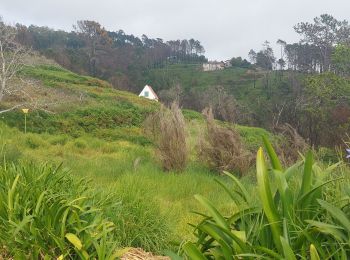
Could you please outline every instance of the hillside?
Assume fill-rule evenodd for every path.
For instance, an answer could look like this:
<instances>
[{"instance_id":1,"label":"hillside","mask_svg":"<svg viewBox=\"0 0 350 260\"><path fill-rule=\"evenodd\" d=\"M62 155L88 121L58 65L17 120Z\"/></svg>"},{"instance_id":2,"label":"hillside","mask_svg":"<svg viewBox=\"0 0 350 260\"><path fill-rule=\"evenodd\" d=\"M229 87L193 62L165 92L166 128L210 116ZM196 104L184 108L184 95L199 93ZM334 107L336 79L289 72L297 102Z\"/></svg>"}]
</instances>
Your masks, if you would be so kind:
<instances>
[{"instance_id":1,"label":"hillside","mask_svg":"<svg viewBox=\"0 0 350 260\"><path fill-rule=\"evenodd\" d=\"M230 210L232 205L224 203L229 197L219 192L219 186L212 181L217 177L195 159L195 151L185 173L179 174L163 172L154 153L153 143L145 136L143 130L143 121L147 115L159 108L159 104L139 97L130 93L113 89L108 83L89 77L81 76L57 66L41 66L27 67L20 74L36 82L36 98L40 100L50 100L51 105L44 110L30 111L27 118L27 134L23 134L24 122L23 114L19 109L2 115L0 128L1 134L1 155L9 162L32 162L58 165L62 163L64 168L69 170L74 178L90 178L94 188L106 192L112 190L121 201L123 210L113 217L118 219L118 228L124 230L119 239L122 246L132 246L154 251L164 249L171 240L181 241L189 232L188 222L198 218L189 212L199 207L192 196L197 193L205 193L214 200L222 203L222 211ZM204 121L201 114L190 110L183 110L189 127L188 132L190 136L191 150L196 146L198 133L203 129ZM248 146L253 151L259 146L262 135L270 136L264 129L236 126ZM156 244L148 244L148 240L155 240L149 236L159 237L163 231L156 228L159 224L171 232L167 235L163 234ZM5 102L9 106L17 99L12 97Z\"/></svg>"},{"instance_id":2,"label":"hillside","mask_svg":"<svg viewBox=\"0 0 350 260\"><path fill-rule=\"evenodd\" d=\"M166 98L170 89L177 85L181 87L181 101L183 106L200 111L206 106L210 104L215 107L219 103L220 95L225 103L237 102L236 110L240 110L244 116L239 116L233 121L268 127L271 121L269 115L272 109L269 103L274 102L278 104L277 100L283 100L287 99L291 89L289 74L287 72L283 74L277 71L270 72L254 68L249 69L237 67L230 67L223 70L211 71L203 71L201 65L195 64L178 64L167 66L149 71L146 77L148 82L153 85L158 92ZM251 102L258 100L260 102ZM225 117L221 119L228 120ZM220 117L220 113L216 116Z\"/></svg>"},{"instance_id":3,"label":"hillside","mask_svg":"<svg viewBox=\"0 0 350 260\"><path fill-rule=\"evenodd\" d=\"M257 46L256 37L248 37L237 25L233 41L214 38L224 26L214 26L203 29L208 21L205 8L211 11L208 4L202 4L195 17L205 14L205 21L193 24L193 12L188 12L189 20L176 21L182 28L188 23L185 39L150 38L144 34L140 37L115 29L118 24L135 24L139 35L144 24L148 34L157 15L170 17L182 8L191 9L189 5L167 6L144 4L152 11L139 13L130 20L117 16L121 23L112 23L113 30L91 20L78 20L71 30L52 29L46 26L26 25L43 19L42 15L65 8L57 21L46 21L59 27L70 20L61 18L72 11L80 18L93 7L96 19L100 9L111 5L103 2L75 9L72 4L42 5L44 11L23 15L16 5L4 12L13 14L25 24L7 22L0 18L0 259L112 260L117 259L199 260L229 259L350 259L350 23L325 13L308 22L300 22L292 27L298 35L298 42L287 42L280 38L275 42L264 41L259 51L248 47ZM197 26L195 35L208 42L210 56L226 53L224 62L207 60L203 44L187 33ZM146 84L153 86L161 103L137 95ZM136 12L125 4L120 8L109 8L110 12L104 12L105 21L116 21L115 10ZM155 28L180 37L182 31L165 21ZM230 27L231 17L223 16L220 20ZM148 98L152 88L142 92ZM203 67L221 69L204 71ZM227 60L233 53L241 55ZM249 62L244 58L249 50ZM266 17L259 21L266 25Z\"/></svg>"},{"instance_id":4,"label":"hillside","mask_svg":"<svg viewBox=\"0 0 350 260\"><path fill-rule=\"evenodd\" d=\"M214 109L214 114L218 119L245 125L256 126L274 131L285 124L292 126L303 138L307 142L316 147L327 147L333 149L335 145L344 147L343 140L349 130L349 122L350 108L349 104L350 90L350 82L349 77L340 75L333 72L315 73L306 73L301 71L287 70L282 71L276 70L248 69L233 67L218 71L204 72L199 65L176 64L150 70L147 76L148 82L154 86L163 100L171 100L178 99L183 107L199 111L210 105Z\"/></svg>"}]
</instances>

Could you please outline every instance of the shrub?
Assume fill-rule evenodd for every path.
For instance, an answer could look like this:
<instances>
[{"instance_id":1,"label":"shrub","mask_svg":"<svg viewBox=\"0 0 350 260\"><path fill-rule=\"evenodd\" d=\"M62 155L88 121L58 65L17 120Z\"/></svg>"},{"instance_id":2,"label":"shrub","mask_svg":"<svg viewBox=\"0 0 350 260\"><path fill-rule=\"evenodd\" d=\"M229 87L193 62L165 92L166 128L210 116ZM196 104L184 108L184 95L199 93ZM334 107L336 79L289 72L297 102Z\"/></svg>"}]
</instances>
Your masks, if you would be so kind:
<instances>
[{"instance_id":1,"label":"shrub","mask_svg":"<svg viewBox=\"0 0 350 260\"><path fill-rule=\"evenodd\" d=\"M198 152L200 160L207 163L210 168L220 172L225 171L232 171L241 175L247 171L251 165L252 161L252 155L245 147L241 139L240 135L236 129L220 126L215 123L211 109L206 109L204 112L207 118L207 131L203 138L200 139L198 147L199 152Z\"/></svg>"},{"instance_id":2,"label":"shrub","mask_svg":"<svg viewBox=\"0 0 350 260\"><path fill-rule=\"evenodd\" d=\"M206 208L208 213L200 223L195 226L195 235L197 239L195 243L187 242L182 246L183 253L191 259L293 259L347 259L350 254L350 194L346 190L349 183L342 172L338 173L335 169L339 166L339 163L324 170L313 161L313 157L310 151L303 162L299 162L284 170L272 146L265 139L264 143L271 162L271 167L268 171L262 147L258 152L256 162L257 189L259 196L259 204L255 206L251 196L237 178L227 173L234 183L236 188L232 190L223 183L219 181L224 191L226 191L238 207L237 211L225 218L208 199L197 194L196 199Z\"/></svg>"},{"instance_id":3,"label":"shrub","mask_svg":"<svg viewBox=\"0 0 350 260\"><path fill-rule=\"evenodd\" d=\"M85 149L87 146L87 142L85 140L81 139L76 139L74 142L74 146L80 149Z\"/></svg>"},{"instance_id":4,"label":"shrub","mask_svg":"<svg viewBox=\"0 0 350 260\"><path fill-rule=\"evenodd\" d=\"M59 256L65 259L97 259L112 259L116 248L114 236L114 225L105 218L100 209L102 207L112 210L118 206L110 200L102 199L92 190L88 186L85 182L74 182L67 173L59 169L46 166L24 165L12 165L0 167L0 218L0 243L8 254L17 259L55 259Z\"/></svg>"},{"instance_id":5,"label":"shrub","mask_svg":"<svg viewBox=\"0 0 350 260\"><path fill-rule=\"evenodd\" d=\"M36 149L40 147L41 146L45 146L46 144L46 142L44 141L38 136L34 134L26 134L25 139L25 145L30 148L32 149Z\"/></svg>"},{"instance_id":6,"label":"shrub","mask_svg":"<svg viewBox=\"0 0 350 260\"><path fill-rule=\"evenodd\" d=\"M66 144L67 143L69 139L67 135L58 135L60 136L56 136L51 139L50 140L50 144L55 145L62 145L62 146Z\"/></svg>"},{"instance_id":7,"label":"shrub","mask_svg":"<svg viewBox=\"0 0 350 260\"><path fill-rule=\"evenodd\" d=\"M186 168L188 157L188 153L186 141L185 121L181 111L179 108L177 103L173 103L169 109L163 106L161 107L159 111L148 118L145 123L146 134L156 143L158 156L161 162L163 169L167 171L173 170L178 171L182 171Z\"/></svg>"}]
</instances>

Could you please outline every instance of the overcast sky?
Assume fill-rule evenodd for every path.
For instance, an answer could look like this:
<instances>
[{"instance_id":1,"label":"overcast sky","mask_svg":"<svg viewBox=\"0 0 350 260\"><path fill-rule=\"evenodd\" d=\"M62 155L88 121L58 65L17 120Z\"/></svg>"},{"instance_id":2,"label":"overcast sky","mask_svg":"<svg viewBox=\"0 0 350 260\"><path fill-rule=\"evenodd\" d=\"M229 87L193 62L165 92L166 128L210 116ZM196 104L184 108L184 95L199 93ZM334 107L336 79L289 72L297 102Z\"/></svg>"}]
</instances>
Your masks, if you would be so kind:
<instances>
[{"instance_id":1,"label":"overcast sky","mask_svg":"<svg viewBox=\"0 0 350 260\"><path fill-rule=\"evenodd\" d=\"M250 49L259 50L265 40L275 43L279 38L289 42L299 41L298 35L293 31L293 26L300 21L309 21L323 13L328 13L339 19L350 20L350 0L210 0L95 0L0 0L0 15L8 22L17 22L28 25L32 24L48 26L57 29L72 30L72 25L78 20L87 19L97 21L107 29L113 31L122 29L128 34L139 36L143 34L153 38L161 38L165 40L191 38L200 39L206 50L206 56L213 60L222 60L237 56L246 57Z\"/></svg>"}]
</instances>

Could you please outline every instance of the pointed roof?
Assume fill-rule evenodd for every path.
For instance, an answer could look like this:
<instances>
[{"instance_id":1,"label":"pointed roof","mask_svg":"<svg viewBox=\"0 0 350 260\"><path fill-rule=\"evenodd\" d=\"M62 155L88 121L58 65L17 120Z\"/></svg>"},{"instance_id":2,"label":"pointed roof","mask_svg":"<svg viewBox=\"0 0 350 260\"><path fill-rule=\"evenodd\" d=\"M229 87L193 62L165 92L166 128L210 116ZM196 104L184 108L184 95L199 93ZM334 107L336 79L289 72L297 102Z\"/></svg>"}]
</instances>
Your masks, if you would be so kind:
<instances>
[{"instance_id":1,"label":"pointed roof","mask_svg":"<svg viewBox=\"0 0 350 260\"><path fill-rule=\"evenodd\" d=\"M146 85L142 91L146 88L147 88L147 86L158 101L159 98L151 86L147 85Z\"/></svg>"}]
</instances>

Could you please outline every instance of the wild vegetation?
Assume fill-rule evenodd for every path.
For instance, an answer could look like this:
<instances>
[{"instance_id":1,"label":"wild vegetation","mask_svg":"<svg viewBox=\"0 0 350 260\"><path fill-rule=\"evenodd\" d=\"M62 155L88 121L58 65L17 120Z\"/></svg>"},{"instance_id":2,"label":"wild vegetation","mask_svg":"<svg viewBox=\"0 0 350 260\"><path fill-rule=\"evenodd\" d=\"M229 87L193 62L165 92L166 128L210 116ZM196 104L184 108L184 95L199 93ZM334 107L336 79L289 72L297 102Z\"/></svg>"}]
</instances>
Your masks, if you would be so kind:
<instances>
[{"instance_id":1,"label":"wild vegetation","mask_svg":"<svg viewBox=\"0 0 350 260\"><path fill-rule=\"evenodd\" d=\"M202 139L199 140L198 149L199 159L208 165L208 167L219 172L228 171L232 171L239 175L242 175L248 171L251 166L252 158L250 151L245 146L241 139L239 132L236 129L225 126L219 126L214 120L212 110L209 108L204 111L206 118L207 128Z\"/></svg>"},{"instance_id":2,"label":"wild vegetation","mask_svg":"<svg viewBox=\"0 0 350 260\"><path fill-rule=\"evenodd\" d=\"M227 192L237 209L225 218L211 201L203 196L196 194L196 199L207 209L207 214L200 214L204 219L194 226L195 242L186 242L182 247L182 253L191 259L233 259L237 258L252 259L268 258L269 259L346 259L350 256L349 237L349 226L350 195L348 187L350 179L343 165L339 163L324 168L313 160L312 152L307 153L306 158L284 170L270 143L265 139L265 147L270 159L271 166L267 166L262 147L258 150L256 162L256 191L259 199L255 201L246 188L238 179L229 173L225 173L235 185L233 189L223 182L218 181L223 191Z\"/></svg>"},{"instance_id":3,"label":"wild vegetation","mask_svg":"<svg viewBox=\"0 0 350 260\"><path fill-rule=\"evenodd\" d=\"M232 68L223 71L203 72L200 65L206 61L204 48L199 41L194 39L165 41L159 38L151 39L144 35L140 38L122 31L110 32L97 22L85 20L78 21L71 33L33 25L28 27L18 24L11 29L16 32L16 40L24 46L30 47L67 68L74 71L107 80L115 87L136 92L140 91L145 82L152 85L160 94L162 100L170 104L175 100L182 107L200 112L206 107L212 106L215 118L229 122L261 127L274 131L275 127L287 124L294 128L310 145L331 147L342 144L342 137L348 129L349 107L349 92L348 68L350 27L348 21L341 21L328 14L322 14L311 22L301 22L295 25L293 29L300 37L300 42L290 43L278 38L277 43L280 47L280 53L276 56L269 41L264 42L261 50L251 50L248 55L250 62L240 57L232 57L231 62ZM258 102L249 102L254 99L258 99Z\"/></svg>"},{"instance_id":4,"label":"wild vegetation","mask_svg":"<svg viewBox=\"0 0 350 260\"><path fill-rule=\"evenodd\" d=\"M129 93L115 90L106 83L93 78L78 75L57 66L40 65L32 67L25 67L21 73L24 78L28 77L37 81L37 98L50 96L56 102L46 110L30 110L27 116L27 134L24 133L24 116L21 110L15 110L2 114L0 127L1 143L2 173L8 180L3 188L4 201L8 201L7 194L19 174L18 184L14 190L15 194L24 204L16 204L16 226L9 226L9 216L4 214L3 230L10 234L18 225L26 223L16 234L15 239L1 242L6 247L2 254L31 257L60 256L75 258L79 254L83 254L67 239L66 234L74 234L82 244L84 251L92 257L100 254L95 244L100 242L100 237L94 245L89 237L75 230L73 224L62 233L63 227L57 224L58 232L51 235L60 237L45 246L43 242L49 228L45 223L36 223L37 219L34 210L41 194L46 204L40 204L43 211L54 204L61 205L62 200L50 200L50 196L64 197L67 202L78 200L74 206L83 208L93 206L97 211L91 212L91 219L95 219L97 212L103 222L112 223L101 243L112 241L105 252L113 254L120 249L127 247L134 247L161 254L164 249L175 249L182 239L191 236L187 222L198 220L189 211L199 208L192 196L206 189L208 196L219 202L229 201L225 194L218 195L219 189L213 181L215 177L210 170L199 162L194 154L190 154L182 174L171 169L166 175L156 153L157 141L144 133L144 119L159 109L159 104L138 97ZM184 122L186 126L186 138L191 151L197 143L197 134L205 123L202 115L194 111L184 110ZM254 147L262 134L271 135L263 129L239 126L238 130L249 147ZM11 98L6 98L4 105L11 106L18 101L15 95ZM225 202L220 208L227 213L233 207ZM33 182L37 190L30 196L25 195L32 190ZM35 224L38 230L33 234L30 228ZM56 174L60 184L55 184L56 179L51 174ZM36 241L33 248L26 241ZM51 180L56 190L51 190ZM18 237L23 243L15 242ZM170 121L168 131L174 122ZM60 170L54 170L62 163ZM95 224L89 220L86 225ZM164 108L166 116L170 112ZM8 214L6 204L4 213ZM43 182L39 178L43 173ZM58 215L57 223L62 216ZM51 221L48 215L46 221ZM88 214L78 211L83 215Z\"/></svg>"},{"instance_id":5,"label":"wild vegetation","mask_svg":"<svg viewBox=\"0 0 350 260\"><path fill-rule=\"evenodd\" d=\"M168 109L162 105L159 111L149 117L146 121L146 132L149 132L156 144L158 156L160 159L163 169L166 171L174 170L175 171L185 171L188 160L188 149L186 141L186 137L185 120L181 111L177 103L173 103L169 109Z\"/></svg>"},{"instance_id":6,"label":"wild vegetation","mask_svg":"<svg viewBox=\"0 0 350 260\"><path fill-rule=\"evenodd\" d=\"M2 68L6 67L8 57L19 57L12 59L15 66L10 75L0 73L1 81L7 78L0 102L0 258L31 259L114 259L120 257L131 247L158 254L167 254L176 259L347 259L350 255L350 214L349 167L342 152L348 147L350 93L348 69L349 57L349 27L347 21L339 21L328 15L322 15L310 23L299 23L294 29L304 38L298 44L288 44L280 39L281 57L277 62L269 43L265 42L262 51L250 51L251 62L236 56L231 61L232 67L219 71L203 72L200 64L206 61L202 44L194 39L164 42L160 39L138 38L121 32L109 32L95 21L79 21L72 32L56 31L44 27L16 25L11 27L0 20L0 27L11 32L11 37L0 37L0 46L6 40L9 48L0 52ZM137 83L151 82L165 105L117 89L138 90ZM22 56L11 56L16 48ZM322 37L325 31L329 33L330 39ZM255 164L252 155L258 151ZM26 94L18 86L24 86ZM37 53L28 50L31 46Z\"/></svg>"}]
</instances>

